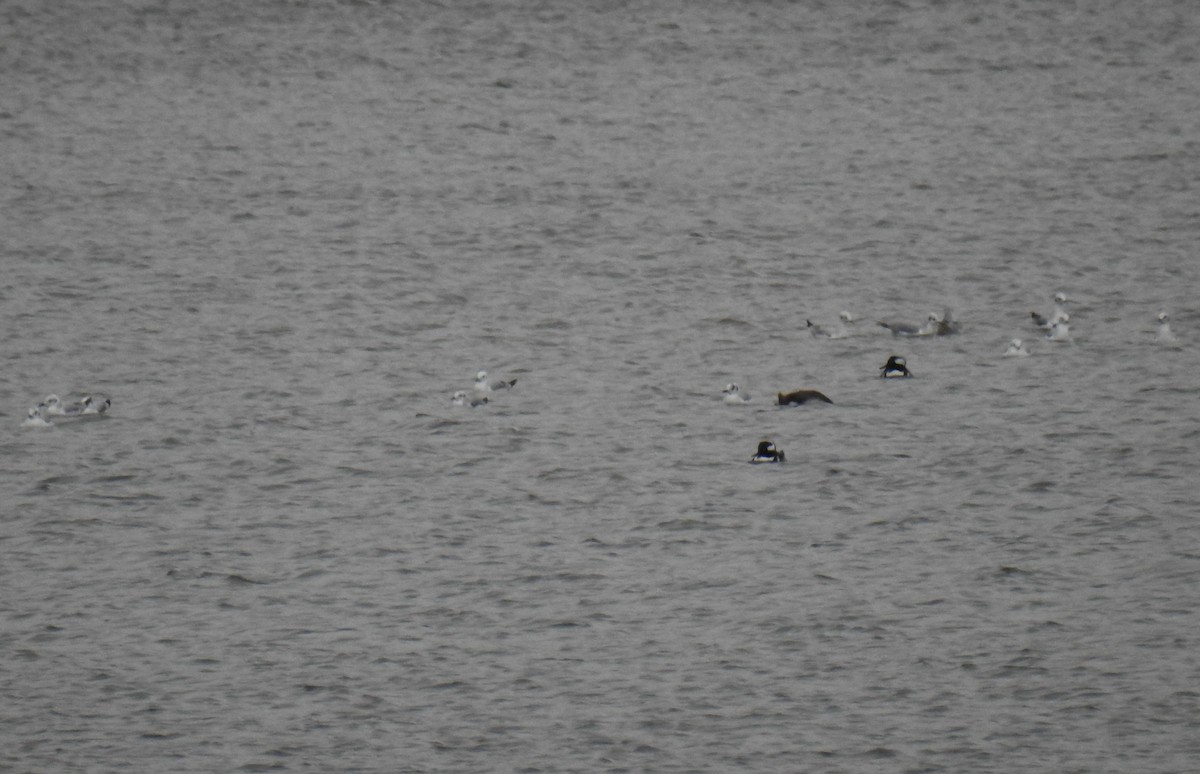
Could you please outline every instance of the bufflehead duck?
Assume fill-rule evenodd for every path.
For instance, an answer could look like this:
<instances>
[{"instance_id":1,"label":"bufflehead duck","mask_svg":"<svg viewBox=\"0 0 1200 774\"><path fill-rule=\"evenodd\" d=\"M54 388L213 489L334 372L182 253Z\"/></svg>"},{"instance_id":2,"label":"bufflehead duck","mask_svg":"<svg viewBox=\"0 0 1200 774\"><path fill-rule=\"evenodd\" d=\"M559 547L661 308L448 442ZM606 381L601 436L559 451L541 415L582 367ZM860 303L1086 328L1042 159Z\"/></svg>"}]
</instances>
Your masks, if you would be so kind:
<instances>
[{"instance_id":1,"label":"bufflehead duck","mask_svg":"<svg viewBox=\"0 0 1200 774\"><path fill-rule=\"evenodd\" d=\"M783 451L777 448L773 442L767 440L759 441L757 452L749 461L751 464L780 463L785 462L785 455Z\"/></svg>"},{"instance_id":2,"label":"bufflehead duck","mask_svg":"<svg viewBox=\"0 0 1200 774\"><path fill-rule=\"evenodd\" d=\"M911 377L912 374L906 365L906 361L904 357L894 355L889 357L886 363L880 367L880 378Z\"/></svg>"},{"instance_id":3,"label":"bufflehead duck","mask_svg":"<svg viewBox=\"0 0 1200 774\"><path fill-rule=\"evenodd\" d=\"M786 393L782 392L777 392L777 401L779 406L794 405L802 405L806 402L812 400L822 401L831 404L834 402L818 390L797 390Z\"/></svg>"},{"instance_id":4,"label":"bufflehead duck","mask_svg":"<svg viewBox=\"0 0 1200 774\"><path fill-rule=\"evenodd\" d=\"M1157 342L1166 343L1172 343L1178 340L1171 330L1169 322L1169 316L1166 311L1162 311L1156 316L1159 324L1156 335Z\"/></svg>"},{"instance_id":5,"label":"bufflehead duck","mask_svg":"<svg viewBox=\"0 0 1200 774\"><path fill-rule=\"evenodd\" d=\"M476 373L474 389L482 393L489 393L498 390L503 390L512 389L518 381L515 379L509 381L501 380L489 380L487 371L483 370Z\"/></svg>"},{"instance_id":6,"label":"bufflehead duck","mask_svg":"<svg viewBox=\"0 0 1200 774\"><path fill-rule=\"evenodd\" d=\"M751 398L750 394L742 391L739 385L735 383L730 383L722 390L723 396L723 402L730 405L740 405L750 402Z\"/></svg>"},{"instance_id":7,"label":"bufflehead duck","mask_svg":"<svg viewBox=\"0 0 1200 774\"><path fill-rule=\"evenodd\" d=\"M458 406L468 406L474 408L488 403L488 398L485 396L470 397L466 391L461 390L454 393L452 397L452 404Z\"/></svg>"},{"instance_id":8,"label":"bufflehead duck","mask_svg":"<svg viewBox=\"0 0 1200 774\"><path fill-rule=\"evenodd\" d=\"M1007 349L1004 353L1003 357L1022 357L1029 356L1030 352L1026 348L1023 342L1020 338L1015 338L1010 341Z\"/></svg>"},{"instance_id":9,"label":"bufflehead duck","mask_svg":"<svg viewBox=\"0 0 1200 774\"><path fill-rule=\"evenodd\" d=\"M25 418L22 423L22 427L48 427L53 426L53 423L45 419L42 413L44 404L39 404L39 406L29 409Z\"/></svg>"}]
</instances>

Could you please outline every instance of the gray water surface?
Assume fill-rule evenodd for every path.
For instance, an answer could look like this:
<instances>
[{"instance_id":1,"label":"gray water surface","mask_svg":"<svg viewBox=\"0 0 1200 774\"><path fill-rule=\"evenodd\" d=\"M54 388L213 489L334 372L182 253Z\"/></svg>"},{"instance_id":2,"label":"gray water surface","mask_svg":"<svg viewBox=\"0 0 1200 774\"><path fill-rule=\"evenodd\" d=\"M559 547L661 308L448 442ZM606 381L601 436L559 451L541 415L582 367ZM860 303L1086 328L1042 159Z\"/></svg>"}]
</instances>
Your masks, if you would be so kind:
<instances>
[{"instance_id":1,"label":"gray water surface","mask_svg":"<svg viewBox=\"0 0 1200 774\"><path fill-rule=\"evenodd\" d=\"M1200 28L1190 2L825 3L819 2L8 2L0 4L0 181L3 191L0 417L0 769L17 771L1190 772L1200 753L1197 507L1200 243ZM106 416L24 429L24 413L45 395L110 394ZM895 339L875 321L919 322L947 309L963 324L957 336ZM480 369L519 383L474 411L449 403ZM1029 317L1066 292L1072 341L1047 343ZM819 388L834 404L779 409L775 391ZM812 338L805 320L832 325L843 308L858 318L849 338ZM745 464L762 437L788 452L782 467ZM905 355L915 379L877 379L888 354ZM755 396L748 406L724 406L720 390L732 380ZM1154 316L1167 310L1178 342L1157 342ZM1001 357L1012 337L1027 340L1030 358Z\"/></svg>"}]
</instances>

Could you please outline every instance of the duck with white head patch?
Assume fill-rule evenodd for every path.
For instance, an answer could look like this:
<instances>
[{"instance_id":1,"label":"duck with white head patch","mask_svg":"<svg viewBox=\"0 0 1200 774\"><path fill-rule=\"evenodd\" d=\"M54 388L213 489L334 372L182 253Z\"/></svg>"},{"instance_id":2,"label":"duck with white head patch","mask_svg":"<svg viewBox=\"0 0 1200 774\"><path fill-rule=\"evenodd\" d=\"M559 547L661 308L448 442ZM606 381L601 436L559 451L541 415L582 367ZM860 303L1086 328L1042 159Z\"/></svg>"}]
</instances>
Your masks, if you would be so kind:
<instances>
[{"instance_id":1,"label":"duck with white head patch","mask_svg":"<svg viewBox=\"0 0 1200 774\"><path fill-rule=\"evenodd\" d=\"M768 464L785 462L786 458L784 452L776 447L776 445L771 440L763 440L759 442L757 451L749 461L752 464Z\"/></svg>"},{"instance_id":2,"label":"duck with white head patch","mask_svg":"<svg viewBox=\"0 0 1200 774\"><path fill-rule=\"evenodd\" d=\"M905 358L901 356L891 355L883 366L880 366L880 378L903 378L912 377L912 373L907 367Z\"/></svg>"}]
</instances>

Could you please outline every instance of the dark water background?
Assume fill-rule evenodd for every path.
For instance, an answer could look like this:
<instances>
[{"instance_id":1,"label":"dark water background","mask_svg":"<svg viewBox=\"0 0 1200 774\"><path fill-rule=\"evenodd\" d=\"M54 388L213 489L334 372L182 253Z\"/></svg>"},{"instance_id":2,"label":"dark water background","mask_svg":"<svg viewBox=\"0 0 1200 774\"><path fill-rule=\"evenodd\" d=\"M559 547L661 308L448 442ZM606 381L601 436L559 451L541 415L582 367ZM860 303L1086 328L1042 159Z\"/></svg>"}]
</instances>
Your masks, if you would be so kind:
<instances>
[{"instance_id":1,"label":"dark water background","mask_svg":"<svg viewBox=\"0 0 1200 774\"><path fill-rule=\"evenodd\" d=\"M361 771L1186 772L1200 756L1196 488L1200 446L1196 291L1200 284L1200 28L1191 2L416 2L5 2L0 3L0 191L3 195L0 378L0 769L18 771ZM22 429L24 411L49 393L109 393L108 417ZM964 325L960 336L894 341L874 319L918 321L947 307ZM1070 295L1071 343L1044 343L1028 318L1058 290ZM449 405L482 368L520 382L480 410ZM857 315L859 335L829 341L808 336L805 319L831 324L843 308ZM824 390L835 405L778 410L769 396L798 386ZM788 452L786 467L744 464L761 436ZM906 355L915 380L874 378L889 353ZM723 406L719 389L735 380L757 397L748 407ZM1154 316L1167 309L1180 343L1156 344ZM1011 337L1029 340L1033 357L1001 358Z\"/></svg>"}]
</instances>

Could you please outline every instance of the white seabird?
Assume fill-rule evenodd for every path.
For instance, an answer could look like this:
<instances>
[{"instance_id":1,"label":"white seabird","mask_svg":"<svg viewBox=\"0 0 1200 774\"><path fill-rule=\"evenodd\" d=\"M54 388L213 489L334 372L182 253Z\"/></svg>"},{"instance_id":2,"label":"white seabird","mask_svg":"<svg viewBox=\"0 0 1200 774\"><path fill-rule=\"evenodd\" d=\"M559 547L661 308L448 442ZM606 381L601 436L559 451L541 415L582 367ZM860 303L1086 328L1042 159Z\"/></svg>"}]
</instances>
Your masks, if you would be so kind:
<instances>
[{"instance_id":1,"label":"white seabird","mask_svg":"<svg viewBox=\"0 0 1200 774\"><path fill-rule=\"evenodd\" d=\"M1013 338L1010 342L1006 350L1003 355L1005 357L1025 357L1030 355L1029 351L1026 347L1023 341L1019 338Z\"/></svg>"},{"instance_id":2,"label":"white seabird","mask_svg":"<svg viewBox=\"0 0 1200 774\"><path fill-rule=\"evenodd\" d=\"M48 416L54 416L75 417L84 413L85 407L83 403L79 401L67 404L62 401L57 394L50 394L44 400L41 405L43 406L43 413Z\"/></svg>"},{"instance_id":3,"label":"white seabird","mask_svg":"<svg viewBox=\"0 0 1200 774\"><path fill-rule=\"evenodd\" d=\"M485 396L470 397L466 391L460 390L454 393L452 397L452 404L458 406L467 406L474 408L488 403L488 398Z\"/></svg>"},{"instance_id":4,"label":"white seabird","mask_svg":"<svg viewBox=\"0 0 1200 774\"><path fill-rule=\"evenodd\" d=\"M487 370L482 370L476 373L474 389L478 392L484 394L499 390L503 390L512 389L518 381L515 379L507 381L498 379L493 380L489 380Z\"/></svg>"},{"instance_id":5,"label":"white seabird","mask_svg":"<svg viewBox=\"0 0 1200 774\"><path fill-rule=\"evenodd\" d=\"M925 323L919 326L907 323L892 323L879 321L878 324L887 329L895 336L901 336L905 337L916 336L924 336L933 335L936 331L936 327L938 319L936 314L931 313L928 317Z\"/></svg>"},{"instance_id":6,"label":"white seabird","mask_svg":"<svg viewBox=\"0 0 1200 774\"><path fill-rule=\"evenodd\" d=\"M751 396L748 392L743 392L738 384L734 383L730 383L722 390L723 396L723 403L731 405L741 405L751 401Z\"/></svg>"},{"instance_id":7,"label":"white seabird","mask_svg":"<svg viewBox=\"0 0 1200 774\"><path fill-rule=\"evenodd\" d=\"M111 405L111 399L106 398L102 401L96 401L90 394L81 401L82 411L79 413L86 414L102 414L106 412Z\"/></svg>"},{"instance_id":8,"label":"white seabird","mask_svg":"<svg viewBox=\"0 0 1200 774\"><path fill-rule=\"evenodd\" d=\"M1052 342L1067 342L1071 340L1069 329L1069 316L1064 316L1064 318L1051 324L1049 332L1046 334L1045 339Z\"/></svg>"},{"instance_id":9,"label":"white seabird","mask_svg":"<svg viewBox=\"0 0 1200 774\"><path fill-rule=\"evenodd\" d=\"M52 427L53 423L45 419L42 415L42 407L40 404L39 407L30 408L25 418L22 422L22 427Z\"/></svg>"},{"instance_id":10,"label":"white seabird","mask_svg":"<svg viewBox=\"0 0 1200 774\"><path fill-rule=\"evenodd\" d=\"M1177 342L1177 338L1170 328L1169 317L1167 311L1162 311L1157 315L1158 325L1156 336L1156 340L1161 343L1172 343Z\"/></svg>"},{"instance_id":11,"label":"white seabird","mask_svg":"<svg viewBox=\"0 0 1200 774\"><path fill-rule=\"evenodd\" d=\"M1054 308L1051 314L1050 321L1051 325L1057 322L1068 322L1069 316L1065 310L1064 306L1069 300L1064 293L1058 292L1053 296Z\"/></svg>"},{"instance_id":12,"label":"white seabird","mask_svg":"<svg viewBox=\"0 0 1200 774\"><path fill-rule=\"evenodd\" d=\"M934 334L940 336L957 334L961 332L961 325L958 321L954 320L950 310L946 309L940 317L931 314L930 319L934 324Z\"/></svg>"}]
</instances>

